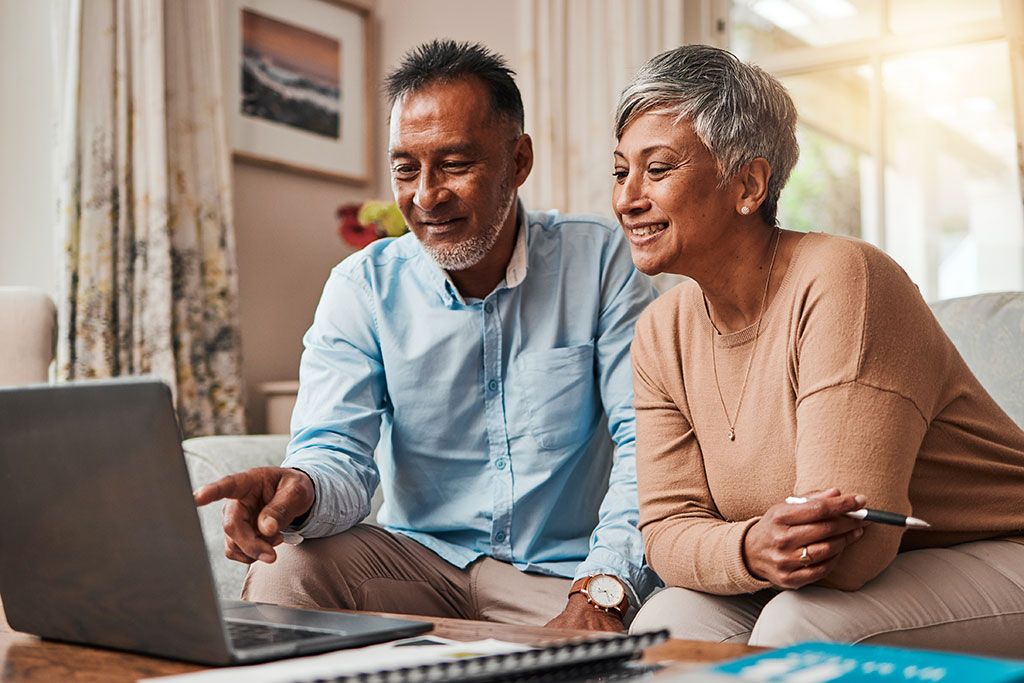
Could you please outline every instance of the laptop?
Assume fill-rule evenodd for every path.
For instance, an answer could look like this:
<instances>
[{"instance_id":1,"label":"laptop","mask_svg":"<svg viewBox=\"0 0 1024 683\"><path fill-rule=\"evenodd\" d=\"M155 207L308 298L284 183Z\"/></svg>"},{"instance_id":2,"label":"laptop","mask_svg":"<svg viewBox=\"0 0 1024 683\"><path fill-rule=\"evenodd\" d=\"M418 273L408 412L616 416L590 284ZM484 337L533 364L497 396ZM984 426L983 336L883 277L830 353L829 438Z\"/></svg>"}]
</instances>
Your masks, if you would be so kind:
<instances>
[{"instance_id":1,"label":"laptop","mask_svg":"<svg viewBox=\"0 0 1024 683\"><path fill-rule=\"evenodd\" d=\"M250 663L363 645L415 635L431 629L430 623L366 615L317 611L238 601L219 603L183 454L169 387L154 379L88 381L58 385L0 388L0 520L0 594L10 627L47 638L214 665Z\"/></svg>"}]
</instances>

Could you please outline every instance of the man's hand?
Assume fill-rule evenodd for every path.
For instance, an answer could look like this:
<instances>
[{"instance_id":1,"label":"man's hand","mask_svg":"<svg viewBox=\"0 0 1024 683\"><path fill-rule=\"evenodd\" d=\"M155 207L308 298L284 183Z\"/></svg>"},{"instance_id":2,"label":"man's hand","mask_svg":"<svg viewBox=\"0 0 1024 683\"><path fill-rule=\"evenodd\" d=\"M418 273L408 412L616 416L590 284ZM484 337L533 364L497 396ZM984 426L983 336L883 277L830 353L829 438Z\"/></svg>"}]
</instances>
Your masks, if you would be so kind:
<instances>
[{"instance_id":1,"label":"man's hand","mask_svg":"<svg viewBox=\"0 0 1024 683\"><path fill-rule=\"evenodd\" d=\"M276 561L275 547L284 540L280 530L286 527L296 518L309 511L314 501L314 486L308 475L298 469L277 467L259 467L224 477L217 481L206 485L194 492L194 500L199 507L221 499L228 499L224 509L225 555L230 559L249 564L258 560L269 563Z\"/></svg>"},{"instance_id":2,"label":"man's hand","mask_svg":"<svg viewBox=\"0 0 1024 683\"><path fill-rule=\"evenodd\" d=\"M808 502L801 504L780 503L769 508L763 517L748 530L743 543L744 559L751 574L769 582L780 589L795 589L821 580L833 569L844 549L863 535L863 528L868 522L846 517L842 514L864 507L865 499L859 495L842 495L837 488L807 494Z\"/></svg>"},{"instance_id":3,"label":"man's hand","mask_svg":"<svg viewBox=\"0 0 1024 683\"><path fill-rule=\"evenodd\" d=\"M546 624L545 627L602 631L625 632L625 628L620 618L595 607L588 602L585 596L580 593L575 593L570 596L566 607L560 614Z\"/></svg>"}]
</instances>

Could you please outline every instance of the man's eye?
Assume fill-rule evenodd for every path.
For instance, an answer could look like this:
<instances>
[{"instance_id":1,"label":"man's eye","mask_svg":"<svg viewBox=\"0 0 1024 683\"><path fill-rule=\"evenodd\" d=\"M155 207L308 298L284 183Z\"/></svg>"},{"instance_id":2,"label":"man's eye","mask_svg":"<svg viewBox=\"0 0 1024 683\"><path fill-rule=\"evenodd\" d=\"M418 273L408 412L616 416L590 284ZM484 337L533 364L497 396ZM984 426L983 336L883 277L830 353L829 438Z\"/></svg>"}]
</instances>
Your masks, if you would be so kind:
<instances>
[{"instance_id":1,"label":"man's eye","mask_svg":"<svg viewBox=\"0 0 1024 683\"><path fill-rule=\"evenodd\" d=\"M392 167L392 175L397 179L408 179L414 176L416 172L416 168L414 166L407 164L401 164Z\"/></svg>"},{"instance_id":2,"label":"man's eye","mask_svg":"<svg viewBox=\"0 0 1024 683\"><path fill-rule=\"evenodd\" d=\"M442 166L443 169L447 171L458 172L466 170L469 166L469 162L463 161L446 161Z\"/></svg>"}]
</instances>

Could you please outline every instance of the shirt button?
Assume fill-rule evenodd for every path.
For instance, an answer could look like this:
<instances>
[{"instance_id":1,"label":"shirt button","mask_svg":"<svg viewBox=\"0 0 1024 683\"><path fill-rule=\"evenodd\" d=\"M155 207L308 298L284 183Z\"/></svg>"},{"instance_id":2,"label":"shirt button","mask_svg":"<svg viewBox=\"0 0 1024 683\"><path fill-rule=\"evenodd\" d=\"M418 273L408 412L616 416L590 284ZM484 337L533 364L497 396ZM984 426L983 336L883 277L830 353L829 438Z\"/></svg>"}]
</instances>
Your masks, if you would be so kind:
<instances>
[{"instance_id":1,"label":"shirt button","mask_svg":"<svg viewBox=\"0 0 1024 683\"><path fill-rule=\"evenodd\" d=\"M495 534L495 541L499 543L504 542L504 541L506 537L504 533L503 532L499 532Z\"/></svg>"},{"instance_id":2,"label":"shirt button","mask_svg":"<svg viewBox=\"0 0 1024 683\"><path fill-rule=\"evenodd\" d=\"M489 302L485 303L484 308L485 312L489 314L493 312L493 304Z\"/></svg>"},{"instance_id":3,"label":"shirt button","mask_svg":"<svg viewBox=\"0 0 1024 683\"><path fill-rule=\"evenodd\" d=\"M498 389L498 382L495 380L490 380L487 385L490 391L495 391Z\"/></svg>"},{"instance_id":4,"label":"shirt button","mask_svg":"<svg viewBox=\"0 0 1024 683\"><path fill-rule=\"evenodd\" d=\"M495 467L500 470L504 470L507 465L507 461L504 459L499 459L495 461Z\"/></svg>"}]
</instances>

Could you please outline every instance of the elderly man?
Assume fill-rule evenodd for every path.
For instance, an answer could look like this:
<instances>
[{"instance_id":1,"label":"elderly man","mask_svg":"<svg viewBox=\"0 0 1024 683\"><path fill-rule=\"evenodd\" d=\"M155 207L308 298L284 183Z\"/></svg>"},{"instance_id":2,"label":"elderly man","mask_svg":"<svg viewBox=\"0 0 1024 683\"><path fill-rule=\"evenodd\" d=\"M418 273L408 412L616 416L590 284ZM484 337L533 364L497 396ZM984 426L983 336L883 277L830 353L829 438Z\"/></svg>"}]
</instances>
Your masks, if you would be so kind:
<instances>
[{"instance_id":1,"label":"elderly man","mask_svg":"<svg viewBox=\"0 0 1024 683\"><path fill-rule=\"evenodd\" d=\"M435 40L408 53L386 81L391 102L389 155L394 196L413 234L368 245L333 269L305 341L291 442L282 468L259 468L228 477L196 491L197 504L230 498L225 510L226 556L252 564L242 597L258 601L621 631L625 614L657 581L645 566L637 522L630 346L635 320L654 295L650 283L633 269L628 249L615 225L599 217L526 212L516 197L533 164L532 141L523 131L522 98L503 59L481 46ZM378 526L362 525L378 482L385 493Z\"/></svg>"}]
</instances>

